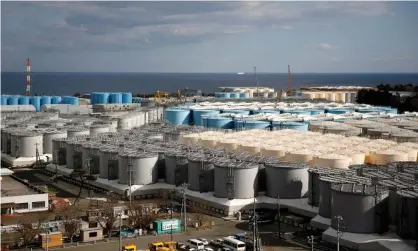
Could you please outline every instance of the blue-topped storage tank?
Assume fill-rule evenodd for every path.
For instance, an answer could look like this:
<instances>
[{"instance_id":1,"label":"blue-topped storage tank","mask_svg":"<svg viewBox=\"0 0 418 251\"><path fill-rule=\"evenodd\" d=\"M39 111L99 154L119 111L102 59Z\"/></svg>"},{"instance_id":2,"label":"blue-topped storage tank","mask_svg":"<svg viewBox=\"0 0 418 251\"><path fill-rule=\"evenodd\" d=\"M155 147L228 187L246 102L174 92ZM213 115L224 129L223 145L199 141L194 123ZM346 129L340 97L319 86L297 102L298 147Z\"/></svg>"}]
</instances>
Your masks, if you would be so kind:
<instances>
[{"instance_id":1,"label":"blue-topped storage tank","mask_svg":"<svg viewBox=\"0 0 418 251\"><path fill-rule=\"evenodd\" d=\"M41 97L37 96L34 96L30 98L30 104L31 104L35 107L36 111L40 111L41 103Z\"/></svg>"},{"instance_id":2,"label":"blue-topped storage tank","mask_svg":"<svg viewBox=\"0 0 418 251\"><path fill-rule=\"evenodd\" d=\"M398 112L397 108L384 108L383 111L387 114L397 114Z\"/></svg>"},{"instance_id":3,"label":"blue-topped storage tank","mask_svg":"<svg viewBox=\"0 0 418 251\"><path fill-rule=\"evenodd\" d=\"M109 103L112 104L121 104L122 102L122 93L110 93L109 96Z\"/></svg>"},{"instance_id":4,"label":"blue-topped storage tank","mask_svg":"<svg viewBox=\"0 0 418 251\"><path fill-rule=\"evenodd\" d=\"M26 96L22 96L20 97L19 98L19 102L18 100L19 105L29 105L30 103L30 97Z\"/></svg>"},{"instance_id":5,"label":"blue-topped storage tank","mask_svg":"<svg viewBox=\"0 0 418 251\"><path fill-rule=\"evenodd\" d=\"M229 109L225 109L227 110L222 110L222 113L229 113L236 114L249 115L250 113L250 111L248 110L241 110Z\"/></svg>"},{"instance_id":6,"label":"blue-topped storage tank","mask_svg":"<svg viewBox=\"0 0 418 251\"><path fill-rule=\"evenodd\" d=\"M231 117L227 117L209 116L204 116L202 117L203 125L204 127L209 128L229 129L233 129L234 127L234 121Z\"/></svg>"},{"instance_id":7,"label":"blue-topped storage tank","mask_svg":"<svg viewBox=\"0 0 418 251\"><path fill-rule=\"evenodd\" d=\"M218 114L221 112L218 110L192 110L193 117L192 115L192 117L193 121L191 121L194 125L198 126L202 126L202 116L209 116Z\"/></svg>"},{"instance_id":8,"label":"blue-topped storage tank","mask_svg":"<svg viewBox=\"0 0 418 251\"><path fill-rule=\"evenodd\" d=\"M234 125L235 129L239 130L248 129L268 129L271 127L271 123L270 121L252 120L244 120L240 119L234 121Z\"/></svg>"},{"instance_id":9,"label":"blue-topped storage tank","mask_svg":"<svg viewBox=\"0 0 418 251\"><path fill-rule=\"evenodd\" d=\"M62 100L63 105L64 104L79 105L79 102L77 97L69 96L64 96Z\"/></svg>"},{"instance_id":10,"label":"blue-topped storage tank","mask_svg":"<svg viewBox=\"0 0 418 251\"><path fill-rule=\"evenodd\" d=\"M250 97L249 93L240 93L239 96L239 98L244 99L249 99Z\"/></svg>"},{"instance_id":11,"label":"blue-topped storage tank","mask_svg":"<svg viewBox=\"0 0 418 251\"><path fill-rule=\"evenodd\" d=\"M175 125L186 125L190 123L190 115L191 111L190 110L178 109L172 108L170 109L166 109L164 112L164 119L168 121L170 124Z\"/></svg>"},{"instance_id":12,"label":"blue-topped storage tank","mask_svg":"<svg viewBox=\"0 0 418 251\"><path fill-rule=\"evenodd\" d=\"M310 111L311 115L325 114L324 113L326 112L324 110L312 109Z\"/></svg>"},{"instance_id":13,"label":"blue-topped storage tank","mask_svg":"<svg viewBox=\"0 0 418 251\"><path fill-rule=\"evenodd\" d=\"M3 96L2 94L1 99L1 105L7 105L8 97L9 96Z\"/></svg>"},{"instance_id":14,"label":"blue-topped storage tank","mask_svg":"<svg viewBox=\"0 0 418 251\"><path fill-rule=\"evenodd\" d=\"M260 113L273 114L280 114L280 110L260 110L256 112Z\"/></svg>"},{"instance_id":15,"label":"blue-topped storage tank","mask_svg":"<svg viewBox=\"0 0 418 251\"><path fill-rule=\"evenodd\" d=\"M279 130L290 129L300 131L308 131L309 124L308 123L296 122L287 122L289 121L282 122L278 121L274 121L272 122L273 126L274 131L275 130Z\"/></svg>"},{"instance_id":16,"label":"blue-topped storage tank","mask_svg":"<svg viewBox=\"0 0 418 251\"><path fill-rule=\"evenodd\" d=\"M349 109L343 109L339 108L341 109L327 109L327 111L325 112L332 114L342 114L352 111Z\"/></svg>"},{"instance_id":17,"label":"blue-topped storage tank","mask_svg":"<svg viewBox=\"0 0 418 251\"><path fill-rule=\"evenodd\" d=\"M18 105L18 103L19 97L15 96L9 96L7 100L7 105Z\"/></svg>"},{"instance_id":18,"label":"blue-topped storage tank","mask_svg":"<svg viewBox=\"0 0 418 251\"><path fill-rule=\"evenodd\" d=\"M51 99L51 104L60 104L62 100L62 97L60 96L52 96Z\"/></svg>"},{"instance_id":19,"label":"blue-topped storage tank","mask_svg":"<svg viewBox=\"0 0 418 251\"><path fill-rule=\"evenodd\" d=\"M128 92L130 93L122 93L122 103L127 104L132 103L132 93Z\"/></svg>"},{"instance_id":20,"label":"blue-topped storage tank","mask_svg":"<svg viewBox=\"0 0 418 251\"><path fill-rule=\"evenodd\" d=\"M96 103L94 104L108 104L109 102L109 93L105 93L102 92L98 93L97 94L97 99L95 101Z\"/></svg>"},{"instance_id":21,"label":"blue-topped storage tank","mask_svg":"<svg viewBox=\"0 0 418 251\"><path fill-rule=\"evenodd\" d=\"M375 113L382 112L376 109L356 109L356 112L361 113Z\"/></svg>"},{"instance_id":22,"label":"blue-topped storage tank","mask_svg":"<svg viewBox=\"0 0 418 251\"><path fill-rule=\"evenodd\" d=\"M307 110L285 110L282 112L287 113L293 114L304 115L311 115L311 111Z\"/></svg>"},{"instance_id":23,"label":"blue-topped storage tank","mask_svg":"<svg viewBox=\"0 0 418 251\"><path fill-rule=\"evenodd\" d=\"M219 92L219 97L225 99L229 99L230 97L230 93L225 92L221 92L220 94Z\"/></svg>"},{"instance_id":24,"label":"blue-topped storage tank","mask_svg":"<svg viewBox=\"0 0 418 251\"><path fill-rule=\"evenodd\" d=\"M98 94L97 92L94 92L90 93L90 104L93 104L91 105L97 104Z\"/></svg>"},{"instance_id":25,"label":"blue-topped storage tank","mask_svg":"<svg viewBox=\"0 0 418 251\"><path fill-rule=\"evenodd\" d=\"M41 106L44 105L46 105L51 104L51 97L49 96L42 96L41 99Z\"/></svg>"},{"instance_id":26,"label":"blue-topped storage tank","mask_svg":"<svg viewBox=\"0 0 418 251\"><path fill-rule=\"evenodd\" d=\"M233 99L239 99L240 95L241 94L237 93L233 92L234 93L230 93L230 98Z\"/></svg>"}]
</instances>

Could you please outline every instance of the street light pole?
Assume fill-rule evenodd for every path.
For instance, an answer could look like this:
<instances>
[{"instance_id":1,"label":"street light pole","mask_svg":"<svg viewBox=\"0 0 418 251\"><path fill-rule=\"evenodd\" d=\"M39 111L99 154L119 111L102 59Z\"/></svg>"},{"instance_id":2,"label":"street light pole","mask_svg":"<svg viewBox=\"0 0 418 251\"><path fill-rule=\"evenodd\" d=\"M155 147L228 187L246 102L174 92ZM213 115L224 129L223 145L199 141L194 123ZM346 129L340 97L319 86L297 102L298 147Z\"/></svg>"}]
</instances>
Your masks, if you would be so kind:
<instances>
[{"instance_id":1,"label":"street light pole","mask_svg":"<svg viewBox=\"0 0 418 251\"><path fill-rule=\"evenodd\" d=\"M343 217L339 215L338 215L333 218L336 220L337 220L337 251L341 250L340 249L340 221L343 221Z\"/></svg>"},{"instance_id":2,"label":"street light pole","mask_svg":"<svg viewBox=\"0 0 418 251\"><path fill-rule=\"evenodd\" d=\"M121 234L122 226L122 213L119 213L118 216L120 217L119 228L119 251L122 251L122 232Z\"/></svg>"},{"instance_id":3,"label":"street light pole","mask_svg":"<svg viewBox=\"0 0 418 251\"><path fill-rule=\"evenodd\" d=\"M314 251L314 236L312 235L310 236L308 236L308 243L312 244L311 245L311 251Z\"/></svg>"},{"instance_id":4,"label":"street light pole","mask_svg":"<svg viewBox=\"0 0 418 251\"><path fill-rule=\"evenodd\" d=\"M48 241L49 237L48 239L50 233L49 229L46 234L46 251L48 251Z\"/></svg>"}]
</instances>

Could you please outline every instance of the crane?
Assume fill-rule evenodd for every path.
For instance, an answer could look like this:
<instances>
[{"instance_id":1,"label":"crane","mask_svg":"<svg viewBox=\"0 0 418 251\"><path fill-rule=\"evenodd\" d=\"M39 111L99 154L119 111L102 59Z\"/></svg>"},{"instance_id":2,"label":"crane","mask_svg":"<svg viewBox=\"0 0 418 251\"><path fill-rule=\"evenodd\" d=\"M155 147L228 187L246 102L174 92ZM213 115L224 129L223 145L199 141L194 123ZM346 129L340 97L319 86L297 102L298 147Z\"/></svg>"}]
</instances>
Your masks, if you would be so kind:
<instances>
[{"instance_id":1,"label":"crane","mask_svg":"<svg viewBox=\"0 0 418 251\"><path fill-rule=\"evenodd\" d=\"M162 98L167 98L169 97L169 93L167 92L161 92L157 90L156 94L155 92L154 100L155 102L160 103L162 102Z\"/></svg>"}]
</instances>

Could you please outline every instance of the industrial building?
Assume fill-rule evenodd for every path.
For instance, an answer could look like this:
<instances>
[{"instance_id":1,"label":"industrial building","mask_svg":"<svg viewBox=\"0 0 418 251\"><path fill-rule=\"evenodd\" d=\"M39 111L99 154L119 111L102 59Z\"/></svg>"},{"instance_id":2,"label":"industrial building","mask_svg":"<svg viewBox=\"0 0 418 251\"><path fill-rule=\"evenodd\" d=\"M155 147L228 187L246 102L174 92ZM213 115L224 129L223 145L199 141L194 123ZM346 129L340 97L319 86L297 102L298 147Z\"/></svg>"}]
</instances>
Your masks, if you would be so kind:
<instances>
[{"instance_id":1,"label":"industrial building","mask_svg":"<svg viewBox=\"0 0 418 251\"><path fill-rule=\"evenodd\" d=\"M32 186L24 181L14 177L10 176L12 173L9 169L8 172L2 172L1 181L1 214L27 213L30 212L47 211L49 207L48 197L48 193L41 192L40 190Z\"/></svg>"}]
</instances>

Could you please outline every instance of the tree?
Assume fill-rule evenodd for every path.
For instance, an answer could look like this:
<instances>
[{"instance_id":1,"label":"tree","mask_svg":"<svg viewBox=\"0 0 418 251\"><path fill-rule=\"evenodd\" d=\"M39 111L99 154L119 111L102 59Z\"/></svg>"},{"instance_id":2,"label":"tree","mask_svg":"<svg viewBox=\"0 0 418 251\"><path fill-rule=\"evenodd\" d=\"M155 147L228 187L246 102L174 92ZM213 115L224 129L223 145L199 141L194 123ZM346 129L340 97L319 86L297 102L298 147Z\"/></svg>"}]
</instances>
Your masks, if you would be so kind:
<instances>
[{"instance_id":1,"label":"tree","mask_svg":"<svg viewBox=\"0 0 418 251\"><path fill-rule=\"evenodd\" d=\"M74 205L76 205L79 200L80 199L83 187L86 181L96 180L97 178L89 173L91 172L84 169L78 169L71 172L70 177L75 177L79 178L80 182L79 192L74 202ZM88 169L90 169L89 167Z\"/></svg>"},{"instance_id":2,"label":"tree","mask_svg":"<svg viewBox=\"0 0 418 251\"><path fill-rule=\"evenodd\" d=\"M78 219L77 214L78 210L75 206L75 204L73 205L64 207L61 213L63 217L63 226L65 234L70 240L71 244L73 242L73 238L80 229L80 222Z\"/></svg>"},{"instance_id":3,"label":"tree","mask_svg":"<svg viewBox=\"0 0 418 251\"><path fill-rule=\"evenodd\" d=\"M152 208L147 206L148 205L141 204L137 202L136 203L132 202L132 204L128 206L129 214L129 220L130 224L136 228L144 229L149 227L149 225L157 219L157 216L152 213Z\"/></svg>"},{"instance_id":4,"label":"tree","mask_svg":"<svg viewBox=\"0 0 418 251\"><path fill-rule=\"evenodd\" d=\"M193 206L191 209L191 210L194 214L196 222L198 223L199 228L204 228L208 227L209 224L207 216L208 212L207 210L208 204L206 203L204 203L199 206Z\"/></svg>"},{"instance_id":5,"label":"tree","mask_svg":"<svg viewBox=\"0 0 418 251\"><path fill-rule=\"evenodd\" d=\"M111 230L115 227L115 222L118 220L119 216L114 212L114 208L117 204L118 199L114 193L110 192L107 195L106 201L103 205L104 212L103 213L102 217L99 218L98 221L102 228L104 233L107 233L108 237L109 239L110 237Z\"/></svg>"},{"instance_id":6,"label":"tree","mask_svg":"<svg viewBox=\"0 0 418 251\"><path fill-rule=\"evenodd\" d=\"M28 220L22 220L18 222L16 227L15 228L16 232L20 235L22 242L22 246L26 246L33 242L34 239L41 233L42 233L42 224L46 222L47 220L47 215L45 214L38 214L36 218L36 222L34 223Z\"/></svg>"}]
</instances>

